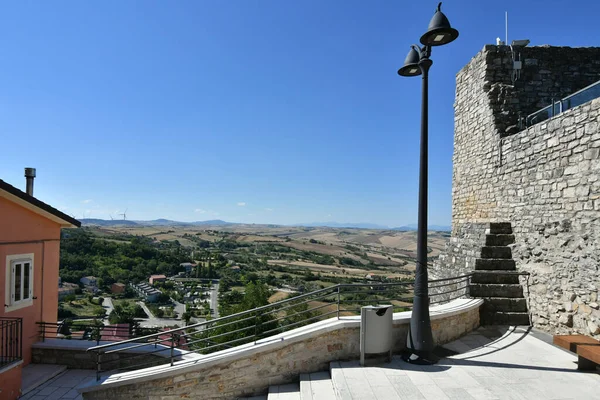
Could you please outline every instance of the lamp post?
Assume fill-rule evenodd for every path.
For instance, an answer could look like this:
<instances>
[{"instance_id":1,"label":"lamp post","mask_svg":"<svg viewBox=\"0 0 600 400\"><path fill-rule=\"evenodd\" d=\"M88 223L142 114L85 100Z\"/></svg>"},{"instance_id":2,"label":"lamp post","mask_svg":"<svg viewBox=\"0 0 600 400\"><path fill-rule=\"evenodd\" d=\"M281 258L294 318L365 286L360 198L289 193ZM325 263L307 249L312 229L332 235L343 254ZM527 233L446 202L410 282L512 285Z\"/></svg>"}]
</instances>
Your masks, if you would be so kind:
<instances>
[{"instance_id":1,"label":"lamp post","mask_svg":"<svg viewBox=\"0 0 600 400\"><path fill-rule=\"evenodd\" d=\"M430 58L432 47L444 45L453 41L458 37L459 33L456 29L452 28L447 18L441 11L441 1L435 13L430 22L427 32L421 36L420 41L423 46L412 45L403 65L398 71L399 75L408 77L422 75L421 139L420 146L419 199L418 211L417 258L415 276L413 305L407 342L408 353L403 357L406 362L420 364L434 364L438 359L433 355L434 343L432 334L429 310L428 278L427 265L427 223L428 181L428 72L433 63Z\"/></svg>"}]
</instances>

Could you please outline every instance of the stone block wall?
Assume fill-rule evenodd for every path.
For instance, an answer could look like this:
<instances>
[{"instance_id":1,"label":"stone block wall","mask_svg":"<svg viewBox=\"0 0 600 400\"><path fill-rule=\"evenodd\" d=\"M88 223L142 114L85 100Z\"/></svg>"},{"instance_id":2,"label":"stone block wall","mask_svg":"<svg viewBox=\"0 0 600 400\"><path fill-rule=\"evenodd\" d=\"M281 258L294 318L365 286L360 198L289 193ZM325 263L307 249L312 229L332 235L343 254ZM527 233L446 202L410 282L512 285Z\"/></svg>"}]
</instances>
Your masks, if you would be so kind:
<instances>
[{"instance_id":1,"label":"stone block wall","mask_svg":"<svg viewBox=\"0 0 600 400\"><path fill-rule=\"evenodd\" d=\"M175 375L94 391L84 392L82 397L87 400L149 399L164 400L187 398L196 398L205 400L224 399L232 399L264 394L270 386L298 381L300 374L328 370L330 361L343 360L355 360L360 358L360 331L358 322L352 326L321 333L305 339L293 342L279 341L280 345L267 350L234 359L224 360L180 372ZM432 320L432 330L437 344L445 344L460 337L479 327L479 306L464 312ZM398 353L405 348L408 326L408 322L394 323L393 332L395 340L394 352Z\"/></svg>"},{"instance_id":2,"label":"stone block wall","mask_svg":"<svg viewBox=\"0 0 600 400\"><path fill-rule=\"evenodd\" d=\"M38 348L32 347L32 362L38 364L53 364L64 365L71 369L85 369L96 370L96 353L87 351L82 349L47 348L49 347ZM155 355L149 354L113 353L103 355L103 363L104 369L126 369L132 366L144 364L145 368L169 363L171 359Z\"/></svg>"},{"instance_id":3,"label":"stone block wall","mask_svg":"<svg viewBox=\"0 0 600 400\"><path fill-rule=\"evenodd\" d=\"M521 49L523 70L519 79L512 84L512 59L508 46L486 46L457 74L454 153L452 239L432 269L434 277L447 277L471 271L476 257L485 239L485 224L491 222L511 222L516 240L512 253L518 270L532 273L529 280L523 279L533 323L537 327L553 333L577 332L600 338L600 314L597 304L600 281L600 99L596 99L524 130L518 130L518 115L525 116L550 103L551 99L562 98L600 79L600 49L538 47Z\"/></svg>"}]
</instances>

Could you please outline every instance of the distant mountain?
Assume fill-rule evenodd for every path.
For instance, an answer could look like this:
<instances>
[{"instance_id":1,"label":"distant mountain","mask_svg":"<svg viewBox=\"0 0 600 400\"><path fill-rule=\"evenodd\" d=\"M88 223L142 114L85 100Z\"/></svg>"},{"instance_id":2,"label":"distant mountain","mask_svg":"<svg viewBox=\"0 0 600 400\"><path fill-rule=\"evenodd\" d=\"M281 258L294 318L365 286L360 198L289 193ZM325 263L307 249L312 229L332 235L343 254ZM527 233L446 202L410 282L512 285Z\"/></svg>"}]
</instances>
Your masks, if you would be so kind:
<instances>
[{"instance_id":1,"label":"distant mountain","mask_svg":"<svg viewBox=\"0 0 600 400\"><path fill-rule=\"evenodd\" d=\"M141 221L135 221L138 225L147 226L183 226L192 225L192 223L182 222L165 219L158 219L154 220Z\"/></svg>"},{"instance_id":2,"label":"distant mountain","mask_svg":"<svg viewBox=\"0 0 600 400\"><path fill-rule=\"evenodd\" d=\"M381 230L389 229L389 227L381 225L370 223L349 223L327 222L315 222L311 223L297 224L292 226L311 227L320 227L343 228L348 228L369 229L383 229Z\"/></svg>"},{"instance_id":3,"label":"distant mountain","mask_svg":"<svg viewBox=\"0 0 600 400\"><path fill-rule=\"evenodd\" d=\"M128 220L108 220L88 218L78 220L84 225L107 226L135 226L139 225L137 222Z\"/></svg>"},{"instance_id":4,"label":"distant mountain","mask_svg":"<svg viewBox=\"0 0 600 400\"><path fill-rule=\"evenodd\" d=\"M164 219L160 219L145 221L137 220L139 221L127 220L108 220L87 218L89 219L81 219L82 225L107 226L210 226L218 226L231 225L235 224L220 220L213 220L190 222L183 222Z\"/></svg>"},{"instance_id":5,"label":"distant mountain","mask_svg":"<svg viewBox=\"0 0 600 400\"><path fill-rule=\"evenodd\" d=\"M222 220L209 220L205 221L198 221L190 223L192 225L200 226L205 225L238 225L238 223L227 222Z\"/></svg>"},{"instance_id":6,"label":"distant mountain","mask_svg":"<svg viewBox=\"0 0 600 400\"><path fill-rule=\"evenodd\" d=\"M393 228L392 229L392 230L403 231L416 231L418 227L417 224L409 224L404 226ZM451 227L450 226L438 225L429 225L427 230L434 231L451 231Z\"/></svg>"}]
</instances>

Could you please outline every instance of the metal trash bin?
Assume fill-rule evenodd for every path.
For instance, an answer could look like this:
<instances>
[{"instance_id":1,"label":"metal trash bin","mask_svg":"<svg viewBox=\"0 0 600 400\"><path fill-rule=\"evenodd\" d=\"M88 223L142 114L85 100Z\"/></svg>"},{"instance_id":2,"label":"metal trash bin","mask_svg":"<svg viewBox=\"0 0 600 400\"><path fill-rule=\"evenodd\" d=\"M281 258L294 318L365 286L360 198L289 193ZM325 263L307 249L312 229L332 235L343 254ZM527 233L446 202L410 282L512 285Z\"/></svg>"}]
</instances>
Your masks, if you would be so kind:
<instances>
[{"instance_id":1,"label":"metal trash bin","mask_svg":"<svg viewBox=\"0 0 600 400\"><path fill-rule=\"evenodd\" d=\"M393 309L393 305L383 305L379 306L365 306L361 308L360 343L360 365L365 367L365 363L372 365L385 362L391 362L393 341L392 339Z\"/></svg>"}]
</instances>

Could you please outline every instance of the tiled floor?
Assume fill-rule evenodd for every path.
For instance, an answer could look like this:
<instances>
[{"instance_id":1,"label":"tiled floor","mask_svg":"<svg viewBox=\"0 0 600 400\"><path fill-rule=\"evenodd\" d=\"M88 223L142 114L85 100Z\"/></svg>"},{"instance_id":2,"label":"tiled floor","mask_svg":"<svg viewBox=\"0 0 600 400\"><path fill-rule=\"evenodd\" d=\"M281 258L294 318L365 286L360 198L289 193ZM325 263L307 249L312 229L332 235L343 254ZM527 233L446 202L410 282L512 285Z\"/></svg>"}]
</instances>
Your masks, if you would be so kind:
<instances>
[{"instance_id":1,"label":"tiled floor","mask_svg":"<svg viewBox=\"0 0 600 400\"><path fill-rule=\"evenodd\" d=\"M57 400L61 399L68 400L81 400L82 396L77 392L76 387L83 383L95 378L95 371L91 370L68 370L63 373L46 382L20 398L23 400Z\"/></svg>"},{"instance_id":2,"label":"tiled floor","mask_svg":"<svg viewBox=\"0 0 600 400\"><path fill-rule=\"evenodd\" d=\"M549 344L524 328L482 328L444 347L460 353L441 360L436 366L419 366L406 363L396 356L392 363L376 367L361 368L357 362L332 363L332 380L342 394L339 398L344 400L369 399L385 400L390 399L450 399L471 400L514 399L531 400L600 399L600 375L596 373L585 373L577 371L576 356Z\"/></svg>"}]
</instances>

